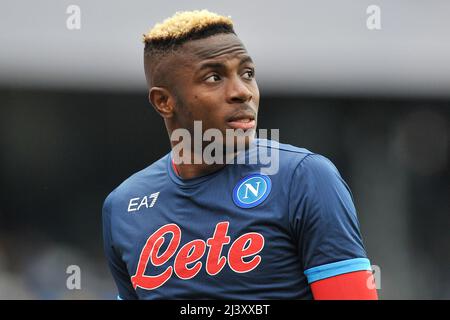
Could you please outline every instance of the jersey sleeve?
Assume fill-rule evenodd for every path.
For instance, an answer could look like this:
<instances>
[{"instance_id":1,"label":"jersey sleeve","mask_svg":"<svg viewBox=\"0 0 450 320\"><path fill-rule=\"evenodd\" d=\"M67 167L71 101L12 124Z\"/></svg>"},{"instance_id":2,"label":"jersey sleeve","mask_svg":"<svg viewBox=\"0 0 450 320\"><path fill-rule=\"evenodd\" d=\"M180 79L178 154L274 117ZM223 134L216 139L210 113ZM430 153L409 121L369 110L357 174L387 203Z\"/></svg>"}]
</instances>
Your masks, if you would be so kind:
<instances>
[{"instance_id":1,"label":"jersey sleeve","mask_svg":"<svg viewBox=\"0 0 450 320\"><path fill-rule=\"evenodd\" d=\"M138 298L132 286L128 272L125 264L120 257L115 247L112 239L111 220L111 199L112 195L109 195L104 202L102 211L103 233L103 239L104 249L108 265L114 280L118 289L118 293L117 300L133 300Z\"/></svg>"},{"instance_id":2,"label":"jersey sleeve","mask_svg":"<svg viewBox=\"0 0 450 320\"><path fill-rule=\"evenodd\" d=\"M363 270L371 270L370 262L367 257L360 232L359 224L350 189L340 175L338 171L331 161L320 155L312 154L307 156L300 162L295 170L290 191L289 204L291 228L296 241L299 255L307 281L311 283L338 275Z\"/></svg>"}]
</instances>

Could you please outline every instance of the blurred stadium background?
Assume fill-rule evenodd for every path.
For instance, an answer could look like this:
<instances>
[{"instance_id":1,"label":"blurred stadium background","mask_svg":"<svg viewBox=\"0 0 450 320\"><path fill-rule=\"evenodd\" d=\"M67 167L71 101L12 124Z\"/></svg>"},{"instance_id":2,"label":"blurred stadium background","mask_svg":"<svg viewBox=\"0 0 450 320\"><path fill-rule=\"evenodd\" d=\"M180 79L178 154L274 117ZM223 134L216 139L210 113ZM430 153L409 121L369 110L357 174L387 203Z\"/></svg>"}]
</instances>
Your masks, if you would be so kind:
<instances>
[{"instance_id":1,"label":"blurred stadium background","mask_svg":"<svg viewBox=\"0 0 450 320\"><path fill-rule=\"evenodd\" d=\"M2 0L0 13L0 299L115 299L116 291L102 252L101 207L105 196L129 175L149 165L169 151L169 143L163 122L147 102L145 80L142 68L142 32L177 11L204 8L233 17L237 31L256 63L261 96L259 128L280 128L280 140L323 154L334 162L352 189L366 247L372 263L381 268L381 289L378 293L382 299L450 299L449 133L450 89L450 1L385 1L324 1L159 1L110 2L105 0L43 1ZM371 3L381 7L381 30L368 30L366 9ZM81 267L81 290L68 290L66 269L70 264ZM81 30L69 30L66 25L68 5L78 5L81 10Z\"/></svg>"}]
</instances>

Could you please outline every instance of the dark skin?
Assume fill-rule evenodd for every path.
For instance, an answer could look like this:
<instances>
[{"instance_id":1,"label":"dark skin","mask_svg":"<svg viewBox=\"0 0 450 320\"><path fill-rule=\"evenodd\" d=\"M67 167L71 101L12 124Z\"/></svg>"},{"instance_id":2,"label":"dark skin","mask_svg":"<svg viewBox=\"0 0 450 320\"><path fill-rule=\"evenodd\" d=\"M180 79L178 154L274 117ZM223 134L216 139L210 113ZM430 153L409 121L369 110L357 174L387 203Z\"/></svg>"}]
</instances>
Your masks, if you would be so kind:
<instances>
[{"instance_id":1,"label":"dark skin","mask_svg":"<svg viewBox=\"0 0 450 320\"><path fill-rule=\"evenodd\" d=\"M219 129L225 137L226 129L234 128L230 126L236 118L249 118L254 120L255 127L247 130L256 130L257 115L259 106L259 90L254 75L254 65L244 46L237 36L233 34L217 34L207 38L189 41L182 45L179 50L165 58L156 65L151 66L146 60L146 73L149 84L149 100L156 110L164 119L169 137L175 129L184 128L193 133L194 121L201 120L203 132L208 129L213 128ZM183 163L176 166L181 178L188 179L209 174L222 168L225 164L204 164ZM172 149L178 142L171 141ZM250 140L246 140L247 147Z\"/></svg>"}]
</instances>

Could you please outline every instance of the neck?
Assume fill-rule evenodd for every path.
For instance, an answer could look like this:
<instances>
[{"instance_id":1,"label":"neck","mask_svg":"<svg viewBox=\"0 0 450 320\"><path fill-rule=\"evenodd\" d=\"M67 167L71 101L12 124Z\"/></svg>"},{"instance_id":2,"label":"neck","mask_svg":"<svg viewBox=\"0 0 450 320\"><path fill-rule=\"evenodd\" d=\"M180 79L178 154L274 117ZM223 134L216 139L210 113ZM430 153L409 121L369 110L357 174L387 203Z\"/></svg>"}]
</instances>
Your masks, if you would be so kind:
<instances>
[{"instance_id":1,"label":"neck","mask_svg":"<svg viewBox=\"0 0 450 320\"><path fill-rule=\"evenodd\" d=\"M175 171L177 175L183 179L190 179L206 175L214 172L219 170L227 164L183 164L185 163L179 164L175 164L172 159L172 164Z\"/></svg>"},{"instance_id":2,"label":"neck","mask_svg":"<svg viewBox=\"0 0 450 320\"><path fill-rule=\"evenodd\" d=\"M176 174L180 177L184 179L190 179L206 175L212 173L221 169L238 155L239 151L235 151L227 153L224 150L224 156L219 159L216 159L219 163L215 162L211 163L214 159L210 159L210 160L206 162L202 155L204 153L202 148L202 154L196 154L192 149L188 157L183 159L184 149L178 149L174 148L176 144L171 146L174 152L172 155L172 165Z\"/></svg>"},{"instance_id":3,"label":"neck","mask_svg":"<svg viewBox=\"0 0 450 320\"><path fill-rule=\"evenodd\" d=\"M201 147L201 151L199 150L196 152L194 147L190 144L190 140L186 140L186 146L184 140L175 142L171 138L171 146L174 153L171 155L173 156L172 163L173 168L177 175L183 179L190 179L203 176L212 173L221 169L238 155L242 150L237 150L240 148L234 148L234 150L229 150L224 147L223 152L219 157L219 163L215 162L211 163L211 160L207 161L210 163L205 163L205 159L203 159L203 154L204 150L208 145L206 141ZM174 127L172 123L165 122L168 128L169 135L170 137ZM183 156L185 150L190 150L189 155L187 153L185 159ZM239 145L236 142L235 145ZM247 149L246 145L245 149Z\"/></svg>"}]
</instances>

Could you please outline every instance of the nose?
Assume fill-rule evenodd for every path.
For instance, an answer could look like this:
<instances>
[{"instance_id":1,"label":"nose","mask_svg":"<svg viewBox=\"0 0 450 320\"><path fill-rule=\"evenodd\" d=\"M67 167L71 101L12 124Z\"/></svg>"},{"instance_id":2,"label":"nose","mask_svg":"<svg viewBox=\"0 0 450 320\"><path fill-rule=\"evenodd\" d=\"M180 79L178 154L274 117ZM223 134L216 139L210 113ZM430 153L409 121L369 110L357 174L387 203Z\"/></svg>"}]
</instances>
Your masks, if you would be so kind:
<instances>
[{"instance_id":1,"label":"nose","mask_svg":"<svg viewBox=\"0 0 450 320\"><path fill-rule=\"evenodd\" d=\"M227 99L229 103L242 103L250 101L253 97L252 91L250 90L248 86L239 76L235 76L232 80L231 78L227 87Z\"/></svg>"}]
</instances>

